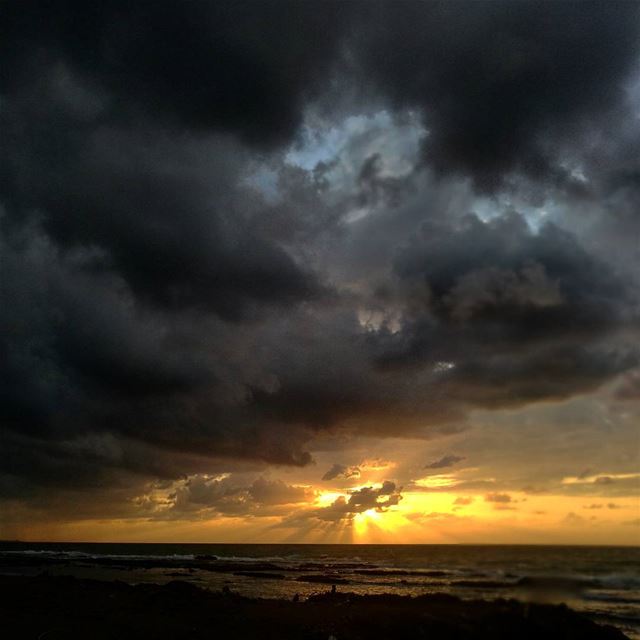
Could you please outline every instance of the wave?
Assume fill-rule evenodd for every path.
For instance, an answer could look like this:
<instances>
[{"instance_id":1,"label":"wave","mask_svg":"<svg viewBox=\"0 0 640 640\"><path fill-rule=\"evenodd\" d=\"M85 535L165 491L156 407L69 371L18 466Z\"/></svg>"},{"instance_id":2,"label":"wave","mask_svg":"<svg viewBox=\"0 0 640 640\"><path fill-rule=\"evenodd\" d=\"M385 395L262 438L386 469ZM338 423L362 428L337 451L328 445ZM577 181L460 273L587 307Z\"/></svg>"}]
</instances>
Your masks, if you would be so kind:
<instances>
[{"instance_id":1,"label":"wave","mask_svg":"<svg viewBox=\"0 0 640 640\"><path fill-rule=\"evenodd\" d=\"M597 579L602 585L608 588L626 590L640 590L640 576L625 574L608 574L610 575L599 576Z\"/></svg>"},{"instance_id":2,"label":"wave","mask_svg":"<svg viewBox=\"0 0 640 640\"><path fill-rule=\"evenodd\" d=\"M29 558L56 559L83 560L100 560L104 559L121 560L174 560L178 561L183 560L187 561L196 559L196 556L192 554L165 554L161 555L141 554L95 554L78 551L31 550L9 550L7 551L0 551L0 560L4 557L18 557L23 556Z\"/></svg>"},{"instance_id":3,"label":"wave","mask_svg":"<svg viewBox=\"0 0 640 640\"><path fill-rule=\"evenodd\" d=\"M640 605L640 597L629 597L623 594L625 592L606 593L593 592L584 596L584 600L589 601L616 604L632 605L636 606Z\"/></svg>"}]
</instances>

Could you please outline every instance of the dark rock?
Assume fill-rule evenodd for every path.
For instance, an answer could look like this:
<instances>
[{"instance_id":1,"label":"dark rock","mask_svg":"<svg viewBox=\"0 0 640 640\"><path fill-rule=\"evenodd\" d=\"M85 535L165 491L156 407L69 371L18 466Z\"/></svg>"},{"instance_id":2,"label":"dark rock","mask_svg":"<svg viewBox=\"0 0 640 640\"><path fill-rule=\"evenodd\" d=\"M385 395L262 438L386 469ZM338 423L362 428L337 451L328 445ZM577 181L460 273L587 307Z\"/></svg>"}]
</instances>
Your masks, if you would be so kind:
<instances>
[{"instance_id":1,"label":"dark rock","mask_svg":"<svg viewBox=\"0 0 640 640\"><path fill-rule=\"evenodd\" d=\"M265 579L284 580L285 576L282 574L266 572L252 571L238 571L233 573L235 574L233 575L240 576L256 578Z\"/></svg>"},{"instance_id":2,"label":"dark rock","mask_svg":"<svg viewBox=\"0 0 640 640\"><path fill-rule=\"evenodd\" d=\"M302 582L316 583L327 584L349 584L349 581L345 578L335 575L321 575L316 574L312 575L305 575L297 577L296 580Z\"/></svg>"}]
</instances>

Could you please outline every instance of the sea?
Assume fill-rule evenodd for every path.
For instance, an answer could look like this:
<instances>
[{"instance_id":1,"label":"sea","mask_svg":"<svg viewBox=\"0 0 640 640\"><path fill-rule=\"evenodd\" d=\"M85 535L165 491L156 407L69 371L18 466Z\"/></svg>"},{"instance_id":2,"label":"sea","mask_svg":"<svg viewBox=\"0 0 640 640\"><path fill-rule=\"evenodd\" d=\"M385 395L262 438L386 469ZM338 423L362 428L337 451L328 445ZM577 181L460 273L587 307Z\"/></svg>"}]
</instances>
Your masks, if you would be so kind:
<instances>
[{"instance_id":1,"label":"sea","mask_svg":"<svg viewBox=\"0 0 640 640\"><path fill-rule=\"evenodd\" d=\"M71 575L81 578L120 580L131 583L165 583L176 580L183 580L211 590L227 590L249 597L300 599L332 589L363 594L389 593L411 595L443 592L467 599L515 598L524 601L566 604L600 623L615 625L634 640L640 640L640 547L460 545L326 545L304 544L133 544L0 542L0 575Z\"/></svg>"}]
</instances>

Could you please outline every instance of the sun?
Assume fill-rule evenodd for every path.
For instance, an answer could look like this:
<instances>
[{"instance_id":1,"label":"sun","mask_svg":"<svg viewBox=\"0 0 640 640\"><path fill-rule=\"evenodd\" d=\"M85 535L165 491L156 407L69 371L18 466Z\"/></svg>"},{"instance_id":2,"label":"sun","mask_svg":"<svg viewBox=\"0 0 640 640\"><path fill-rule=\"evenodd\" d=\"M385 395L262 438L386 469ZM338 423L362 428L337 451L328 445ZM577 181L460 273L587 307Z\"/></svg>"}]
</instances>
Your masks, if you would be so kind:
<instances>
[{"instance_id":1,"label":"sun","mask_svg":"<svg viewBox=\"0 0 640 640\"><path fill-rule=\"evenodd\" d=\"M373 508L357 514L353 517L353 525L354 541L364 543L377 541L391 534L402 526L402 517L394 511L383 511Z\"/></svg>"}]
</instances>

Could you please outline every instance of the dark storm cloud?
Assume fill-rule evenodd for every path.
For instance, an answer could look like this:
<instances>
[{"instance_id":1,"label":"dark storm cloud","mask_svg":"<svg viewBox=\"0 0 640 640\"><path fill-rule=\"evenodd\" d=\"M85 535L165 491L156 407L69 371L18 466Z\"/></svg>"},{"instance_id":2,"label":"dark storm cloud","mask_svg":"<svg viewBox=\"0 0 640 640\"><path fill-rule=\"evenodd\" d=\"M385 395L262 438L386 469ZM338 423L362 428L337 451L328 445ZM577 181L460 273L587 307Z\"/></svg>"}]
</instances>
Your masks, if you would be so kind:
<instances>
[{"instance_id":1,"label":"dark storm cloud","mask_svg":"<svg viewBox=\"0 0 640 640\"><path fill-rule=\"evenodd\" d=\"M98 7L7 4L2 7L12 15L2 24L11 31L3 42L14 73L3 79L3 109L0 118L5 155L0 174L2 197L2 310L1 319L3 452L13 452L6 465L6 485L20 487L23 475L44 485L95 476L95 482L107 482L120 467L145 475L179 474L199 467L192 454L257 458L299 465L311 460L294 434L283 445L242 408L248 385L259 390L263 376L231 360L237 341L230 324L216 320L212 313L228 321L253 318L266 308L283 307L315 298L322 290L315 275L300 265L276 240L258 235L250 219L254 208L253 195L238 187L248 154L227 137L195 137L160 125L154 109L173 109L171 100L150 99L146 109L138 109L137 69L106 69L111 55L127 57L126 47L137 45L161 66L149 70L151 83L158 79L164 62L154 57L159 47L188 57L198 52L175 40L172 47L154 39L143 16L104 4ZM112 436L127 453L90 462L72 445L89 434ZM152 6L151 21L171 29L185 12L204 10L203 5ZM255 117L232 110L240 120L226 123L224 114L212 113L211 129L236 132ZM190 72L208 60L199 55L176 62ZM278 132L289 127L273 121L280 109L265 117ZM191 16L182 16L196 31L206 28ZM183 23L175 34L188 39L192 35ZM229 55L245 55L238 43ZM239 105L245 98L237 94L231 98ZM175 465L162 452L174 453ZM265 142L272 138L265 123Z\"/></svg>"},{"instance_id":2,"label":"dark storm cloud","mask_svg":"<svg viewBox=\"0 0 640 640\"><path fill-rule=\"evenodd\" d=\"M608 264L590 254L567 232L549 223L534 234L520 214L511 211L486 223L473 214L453 221L429 221L406 247L398 252L394 271L407 292L405 323L400 331L393 334L381 331L377 334L378 365L385 368L443 367L442 384L452 394L490 406L509 402L508 398L530 399L573 394L576 389L593 387L632 366L638 356L625 347L624 332L636 327L635 294ZM616 335L620 333L623 347L617 348Z\"/></svg>"},{"instance_id":3,"label":"dark storm cloud","mask_svg":"<svg viewBox=\"0 0 640 640\"><path fill-rule=\"evenodd\" d=\"M238 347L238 361L234 362L235 335L228 324L197 314L161 311L140 304L118 275L85 268L92 252L67 255L59 251L44 235L29 235L19 247L2 244L3 280L0 295L2 301L0 349L3 355L1 397L3 476L20 491L20 477L45 485L111 482L117 469L126 469L144 475L173 476L202 468L197 456L241 457L299 464L308 462L310 455L299 452L300 441L293 432L286 441L262 427L245 407L246 384L257 388L266 383L246 365Z\"/></svg>"},{"instance_id":4,"label":"dark storm cloud","mask_svg":"<svg viewBox=\"0 0 640 640\"><path fill-rule=\"evenodd\" d=\"M586 392L638 362L629 344L638 327L633 234L638 218L637 126L623 105L619 88L636 59L637 6L632 3L549 3L243 2L81 3L2 2L0 93L3 160L0 170L0 492L31 496L35 487L121 487L153 478L191 478L173 498L190 509L221 500L230 511L246 501L271 504L300 495L301 489L263 479L240 490L202 474L241 464L309 465L308 442L328 430L378 436L457 432L469 408L514 406ZM429 131L423 142L425 163L399 176L360 131L358 163L347 157L345 184L335 185L335 158L308 171L282 160L310 108L332 123L369 109L383 103L397 119L410 109ZM471 213L474 189L495 190L507 180L523 201L542 200L551 193L570 209L565 229L551 223L533 232L523 215L497 205L490 223ZM392 484L363 489L324 512L331 519L396 504L401 494ZM275 173L276 196L271 200L246 181L257 165ZM562 163L566 158L583 165L586 183L580 186ZM335 465L324 478L356 476L352 468ZM354 206L366 211L362 223L345 222ZM594 221L586 232L577 211ZM636 397L634 383L619 398ZM362 323L360 313L382 321Z\"/></svg>"},{"instance_id":5,"label":"dark storm cloud","mask_svg":"<svg viewBox=\"0 0 640 640\"><path fill-rule=\"evenodd\" d=\"M119 0L109 0L96 4L67 0L55 3L35 1L3 3L3 82L13 89L52 62L63 62L81 77L114 95L108 118L136 121L141 117L159 118L172 126L231 132L257 146L271 146L294 135L305 102L320 88L337 53L339 37L349 27L353 4L327 0L320 11L314 4L292 0L267 1L253 0L244 3L169 0L135 5Z\"/></svg>"},{"instance_id":6,"label":"dark storm cloud","mask_svg":"<svg viewBox=\"0 0 640 640\"><path fill-rule=\"evenodd\" d=\"M372 19L364 46L363 67L395 104L424 109L430 135L425 144L426 159L441 171L458 171L471 174L480 187L494 189L510 171L521 171L537 176L561 171L552 149L547 148L553 138L573 135L594 118L611 109L620 98L620 85L637 59L638 11L637 3L505 2L378 2L371 9Z\"/></svg>"},{"instance_id":7,"label":"dark storm cloud","mask_svg":"<svg viewBox=\"0 0 640 640\"><path fill-rule=\"evenodd\" d=\"M493 186L511 169L537 174L562 170L547 145L551 136L571 134L618 103L620 87L637 54L638 9L635 3L508 2L323 2L321 10L313 3L286 0L242 3L166 2L135 6L115 0L92 6L71 0L55 4L36 1L5 3L3 43L4 84L13 90L51 63L64 63L85 81L113 96L106 118L158 117L172 123L197 129L231 131L254 145L273 145L294 136L306 103L327 86L337 68L346 77L355 76L360 85L391 100L393 105L423 109L430 133L426 147L427 159L444 172L451 169L471 173L481 185ZM362 175L366 183L375 165L375 159Z\"/></svg>"},{"instance_id":8,"label":"dark storm cloud","mask_svg":"<svg viewBox=\"0 0 640 640\"><path fill-rule=\"evenodd\" d=\"M98 271L116 270L141 299L167 307L195 307L211 309L226 317L239 317L252 302L283 304L312 297L320 292L319 284L278 245L253 235L250 223L238 209L242 206L234 192L238 178L237 150L231 145L220 145L214 151L201 144L182 145L164 141L162 131L134 134L106 127L85 132L80 141L57 131L55 143L47 148L47 136L66 123L49 122L38 144L24 146L25 140L9 134L9 161L5 166L6 223L40 218L43 229L64 251L86 246L95 252L86 268ZM24 114L9 110L3 122L10 134L28 125Z\"/></svg>"}]
</instances>

